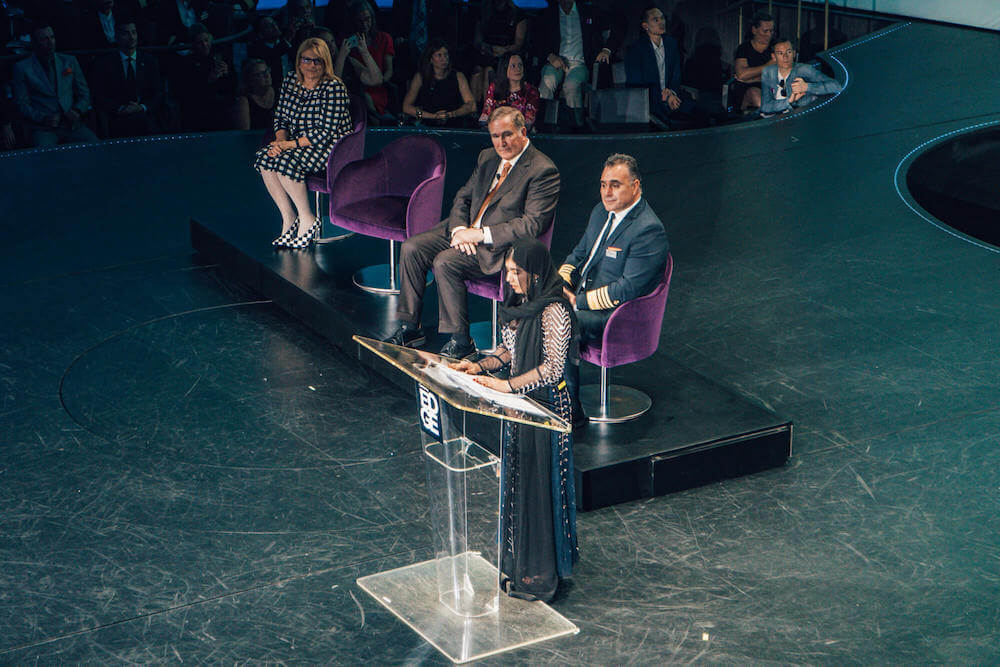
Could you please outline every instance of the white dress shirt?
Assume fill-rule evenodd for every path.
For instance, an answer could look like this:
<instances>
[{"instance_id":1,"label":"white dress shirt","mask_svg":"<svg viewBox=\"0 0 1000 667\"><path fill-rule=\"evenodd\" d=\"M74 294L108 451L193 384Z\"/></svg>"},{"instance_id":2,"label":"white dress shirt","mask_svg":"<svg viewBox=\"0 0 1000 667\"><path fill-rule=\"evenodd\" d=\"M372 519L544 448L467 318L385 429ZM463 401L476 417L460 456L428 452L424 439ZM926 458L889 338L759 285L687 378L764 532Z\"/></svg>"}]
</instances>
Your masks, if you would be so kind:
<instances>
[{"instance_id":1,"label":"white dress shirt","mask_svg":"<svg viewBox=\"0 0 1000 667\"><path fill-rule=\"evenodd\" d=\"M575 1L568 15L559 5L558 10L559 16L560 38L559 55L569 61L583 63L584 59L582 29L580 15Z\"/></svg>"},{"instance_id":2,"label":"white dress shirt","mask_svg":"<svg viewBox=\"0 0 1000 667\"><path fill-rule=\"evenodd\" d=\"M660 89L661 91L666 88L665 55L665 49L662 37L658 45L654 41L652 44L654 53L656 60L659 75Z\"/></svg>"},{"instance_id":3,"label":"white dress shirt","mask_svg":"<svg viewBox=\"0 0 1000 667\"><path fill-rule=\"evenodd\" d=\"M507 178L510 178L510 173L514 168L530 144L530 140L528 140L521 152L509 161L510 167ZM501 160L490 186L491 191L499 179L504 167L507 161ZM489 226L481 228L484 236L483 243L493 245L492 237ZM473 227L480 225L482 214L473 221ZM453 229L452 236L459 231L468 227L460 226ZM485 208L482 213L485 214Z\"/></svg>"}]
</instances>

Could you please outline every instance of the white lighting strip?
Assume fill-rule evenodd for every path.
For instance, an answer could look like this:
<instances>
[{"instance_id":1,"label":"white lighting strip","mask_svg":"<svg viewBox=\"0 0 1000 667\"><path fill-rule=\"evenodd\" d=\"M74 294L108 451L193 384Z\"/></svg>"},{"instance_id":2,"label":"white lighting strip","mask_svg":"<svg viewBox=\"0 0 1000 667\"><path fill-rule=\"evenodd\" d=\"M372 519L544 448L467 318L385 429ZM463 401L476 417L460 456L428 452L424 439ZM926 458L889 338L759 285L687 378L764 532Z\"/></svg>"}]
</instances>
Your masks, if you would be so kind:
<instances>
[{"instance_id":1,"label":"white lighting strip","mask_svg":"<svg viewBox=\"0 0 1000 667\"><path fill-rule=\"evenodd\" d=\"M896 166L893 178L894 184L897 194L906 206L922 219L948 234L956 238L994 253L1000 253L1000 248L979 241L969 236L962 234L927 214L921 209L910 203L912 195L908 198L904 193L900 185L900 176L903 171L903 167L909 162L911 157L931 145L953 136L970 132L975 130L1000 124L1000 120L994 120L951 131L926 141L909 151Z\"/></svg>"}]
</instances>

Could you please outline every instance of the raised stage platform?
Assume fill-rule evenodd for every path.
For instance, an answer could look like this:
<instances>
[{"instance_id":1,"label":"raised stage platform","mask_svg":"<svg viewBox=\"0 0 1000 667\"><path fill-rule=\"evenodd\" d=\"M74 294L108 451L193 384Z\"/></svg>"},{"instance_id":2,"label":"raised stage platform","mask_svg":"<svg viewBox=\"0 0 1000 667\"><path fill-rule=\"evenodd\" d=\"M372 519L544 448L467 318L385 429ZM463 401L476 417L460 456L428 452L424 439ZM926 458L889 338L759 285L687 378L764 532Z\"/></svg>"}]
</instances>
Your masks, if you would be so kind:
<instances>
[{"instance_id":1,"label":"raised stage platform","mask_svg":"<svg viewBox=\"0 0 1000 667\"><path fill-rule=\"evenodd\" d=\"M653 398L653 408L639 419L623 424L590 424L574 433L578 504L582 511L660 495L783 465L791 455L792 423L659 353L648 360L612 370L612 380L644 391ZM234 278L277 305L408 392L414 391L413 381L363 352L351 338L354 334L381 339L394 330L396 297L367 293L353 286L352 273L367 265L386 261L388 242L356 235L302 251L273 249L269 242L275 230L260 227L253 220L213 222L190 220L191 240L193 248L220 265ZM430 286L424 309L424 325L430 337L426 348L436 351L447 339L436 335L437 290ZM473 320L489 318L490 306L486 300L471 296L470 311ZM497 451L498 433L484 426L476 432L484 446ZM581 374L583 383L596 382L599 370L584 362ZM669 302L665 327L669 327Z\"/></svg>"}]
</instances>

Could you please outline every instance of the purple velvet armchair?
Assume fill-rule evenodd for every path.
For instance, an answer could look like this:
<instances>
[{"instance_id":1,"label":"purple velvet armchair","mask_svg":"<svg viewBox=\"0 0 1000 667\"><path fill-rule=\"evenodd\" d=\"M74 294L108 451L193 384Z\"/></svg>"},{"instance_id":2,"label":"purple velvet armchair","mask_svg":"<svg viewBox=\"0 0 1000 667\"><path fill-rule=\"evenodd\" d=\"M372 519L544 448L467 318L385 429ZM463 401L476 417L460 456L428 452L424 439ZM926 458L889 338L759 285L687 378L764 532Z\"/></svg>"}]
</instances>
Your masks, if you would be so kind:
<instances>
[{"instance_id":1,"label":"purple velvet armchair","mask_svg":"<svg viewBox=\"0 0 1000 667\"><path fill-rule=\"evenodd\" d=\"M446 166L445 152L437 142L427 136L405 136L393 141L372 157L353 162L342 169L331 190L330 203L330 224L365 235L389 240L389 264L363 268L354 275L354 283L370 292L397 294L399 290L396 275L396 249L394 243L428 230L440 221Z\"/></svg>"},{"instance_id":2,"label":"purple velvet armchair","mask_svg":"<svg viewBox=\"0 0 1000 667\"><path fill-rule=\"evenodd\" d=\"M636 418L651 408L651 399L645 394L635 389L618 385L609 385L607 376L609 368L635 362L651 356L657 350L672 273L672 256L668 253L663 279L650 294L625 302L612 313L605 327L601 344L592 343L581 346L580 355L582 359L601 367L601 385L586 385L580 388L581 401L592 422L621 422Z\"/></svg>"},{"instance_id":3,"label":"purple velvet armchair","mask_svg":"<svg viewBox=\"0 0 1000 667\"><path fill-rule=\"evenodd\" d=\"M492 318L490 323L481 322L473 323L471 327L474 339L478 333L482 338L482 329L486 326L491 326L491 349L495 349L498 344L498 303L503 301L505 272L502 268L499 274L473 279L468 279L464 281L469 292L478 296L492 300ZM546 230L537 238L550 248L555 224L555 215Z\"/></svg>"},{"instance_id":4,"label":"purple velvet armchair","mask_svg":"<svg viewBox=\"0 0 1000 667\"><path fill-rule=\"evenodd\" d=\"M351 116L353 123L353 129L336 143L328 159L325 173L319 173L308 176L306 182L308 190L315 192L316 200L316 215L322 217L321 195L330 195L335 181L343 167L352 162L363 158L365 149L367 111L364 102L357 97L351 97ZM317 242L321 243L339 240L350 235L350 232L339 231L325 237L321 234Z\"/></svg>"}]
</instances>

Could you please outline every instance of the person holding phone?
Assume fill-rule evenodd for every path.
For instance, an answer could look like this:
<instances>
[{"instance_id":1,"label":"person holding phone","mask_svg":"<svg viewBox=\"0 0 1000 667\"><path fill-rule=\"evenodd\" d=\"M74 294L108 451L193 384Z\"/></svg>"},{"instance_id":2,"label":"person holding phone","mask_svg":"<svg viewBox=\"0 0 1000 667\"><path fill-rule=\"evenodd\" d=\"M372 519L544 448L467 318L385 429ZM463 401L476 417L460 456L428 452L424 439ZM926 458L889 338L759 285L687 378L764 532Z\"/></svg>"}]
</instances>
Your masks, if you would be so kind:
<instances>
[{"instance_id":1,"label":"person holding phone","mask_svg":"<svg viewBox=\"0 0 1000 667\"><path fill-rule=\"evenodd\" d=\"M785 38L777 38L772 46L775 63L764 68L761 77L761 101L760 116L767 117L784 113L809 105L822 95L840 92L842 87L839 82L823 74L815 67L795 62L796 52L792 40Z\"/></svg>"}]
</instances>

